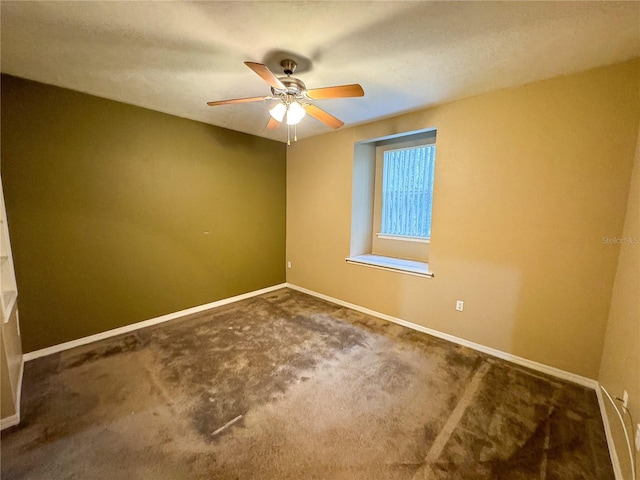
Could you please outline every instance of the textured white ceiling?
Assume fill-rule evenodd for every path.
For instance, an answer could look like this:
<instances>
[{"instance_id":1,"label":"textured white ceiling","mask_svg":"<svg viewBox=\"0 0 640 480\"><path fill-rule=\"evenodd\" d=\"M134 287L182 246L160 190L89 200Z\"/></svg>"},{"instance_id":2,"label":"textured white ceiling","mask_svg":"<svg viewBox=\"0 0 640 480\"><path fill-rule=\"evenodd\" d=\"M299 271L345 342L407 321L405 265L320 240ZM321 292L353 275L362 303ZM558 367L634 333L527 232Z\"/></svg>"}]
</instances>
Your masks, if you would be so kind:
<instances>
[{"instance_id":1,"label":"textured white ceiling","mask_svg":"<svg viewBox=\"0 0 640 480\"><path fill-rule=\"evenodd\" d=\"M361 83L366 97L317 101L317 105L351 125L479 93L626 60L640 55L640 2L306 2L300 1L278 2L25 2L1 1L1 68L3 72L281 141L286 140L286 129L266 130L269 102L208 107L206 101L271 94L268 85L242 63L248 61L267 63L273 59L273 51L287 50L311 61L310 70L295 74L311 88L352 83ZM298 126L298 136L304 138L331 130L309 116Z\"/></svg>"}]
</instances>

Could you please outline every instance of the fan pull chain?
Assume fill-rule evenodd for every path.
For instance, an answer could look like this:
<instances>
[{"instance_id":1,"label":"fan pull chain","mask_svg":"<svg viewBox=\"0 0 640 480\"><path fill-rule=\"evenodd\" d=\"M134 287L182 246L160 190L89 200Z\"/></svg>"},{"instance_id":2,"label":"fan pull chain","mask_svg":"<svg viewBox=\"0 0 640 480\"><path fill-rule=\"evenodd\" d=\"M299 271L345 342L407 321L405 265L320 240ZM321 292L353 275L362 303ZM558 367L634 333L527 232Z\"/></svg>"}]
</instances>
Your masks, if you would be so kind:
<instances>
[{"instance_id":1,"label":"fan pull chain","mask_svg":"<svg viewBox=\"0 0 640 480\"><path fill-rule=\"evenodd\" d=\"M294 127L294 142L297 142L297 124L295 124Z\"/></svg>"},{"instance_id":2,"label":"fan pull chain","mask_svg":"<svg viewBox=\"0 0 640 480\"><path fill-rule=\"evenodd\" d=\"M291 143L290 140L290 127L291 126L287 125L287 144L289 147Z\"/></svg>"}]
</instances>

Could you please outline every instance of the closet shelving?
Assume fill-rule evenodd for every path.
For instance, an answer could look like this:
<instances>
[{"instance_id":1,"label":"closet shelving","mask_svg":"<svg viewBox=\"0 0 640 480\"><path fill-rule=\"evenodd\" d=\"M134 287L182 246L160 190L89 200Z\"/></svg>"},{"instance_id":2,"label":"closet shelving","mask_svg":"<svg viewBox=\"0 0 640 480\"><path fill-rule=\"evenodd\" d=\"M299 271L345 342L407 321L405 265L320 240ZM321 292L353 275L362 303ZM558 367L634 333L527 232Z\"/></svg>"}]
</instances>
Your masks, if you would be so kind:
<instances>
[{"instance_id":1,"label":"closet shelving","mask_svg":"<svg viewBox=\"0 0 640 480\"><path fill-rule=\"evenodd\" d=\"M2 318L4 323L8 322L16 302L17 298L17 289L9 236L8 225L1 180L0 178L0 281L0 304L2 311Z\"/></svg>"}]
</instances>

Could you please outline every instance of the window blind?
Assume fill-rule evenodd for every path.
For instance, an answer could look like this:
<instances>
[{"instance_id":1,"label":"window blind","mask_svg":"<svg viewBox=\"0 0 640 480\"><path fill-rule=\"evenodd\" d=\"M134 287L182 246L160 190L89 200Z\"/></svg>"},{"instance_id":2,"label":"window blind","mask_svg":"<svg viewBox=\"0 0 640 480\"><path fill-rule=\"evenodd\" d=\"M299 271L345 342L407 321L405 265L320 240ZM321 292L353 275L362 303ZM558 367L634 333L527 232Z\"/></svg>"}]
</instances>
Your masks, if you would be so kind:
<instances>
[{"instance_id":1,"label":"window blind","mask_svg":"<svg viewBox=\"0 0 640 480\"><path fill-rule=\"evenodd\" d=\"M385 151L383 158L382 212L381 225L381 234L424 238L431 238L431 223L435 154L435 145L422 146Z\"/></svg>"}]
</instances>

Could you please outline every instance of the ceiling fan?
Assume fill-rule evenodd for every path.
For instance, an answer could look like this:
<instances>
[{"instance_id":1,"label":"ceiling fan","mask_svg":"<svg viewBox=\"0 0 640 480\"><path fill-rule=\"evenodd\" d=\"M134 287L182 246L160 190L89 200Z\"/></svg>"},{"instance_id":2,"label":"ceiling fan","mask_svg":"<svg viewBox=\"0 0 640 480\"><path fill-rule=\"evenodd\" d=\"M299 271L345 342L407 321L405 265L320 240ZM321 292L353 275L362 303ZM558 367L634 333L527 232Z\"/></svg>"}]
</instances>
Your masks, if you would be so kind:
<instances>
[{"instance_id":1,"label":"ceiling fan","mask_svg":"<svg viewBox=\"0 0 640 480\"><path fill-rule=\"evenodd\" d=\"M286 59L279 62L286 76L278 77L265 65L253 62L243 62L271 86L271 96L252 97L206 102L210 106L214 106L270 100L279 101L276 105L269 110L271 117L265 128L270 129L276 129L284 119L287 125L288 143L290 145L290 127L294 125L294 141L297 141L296 126L307 113L311 116L333 129L337 129L344 125L342 121L316 106L310 101L337 98L360 97L365 94L360 84L353 84L312 89L307 89L304 83L299 79L292 76L298 66L294 60Z\"/></svg>"}]
</instances>

